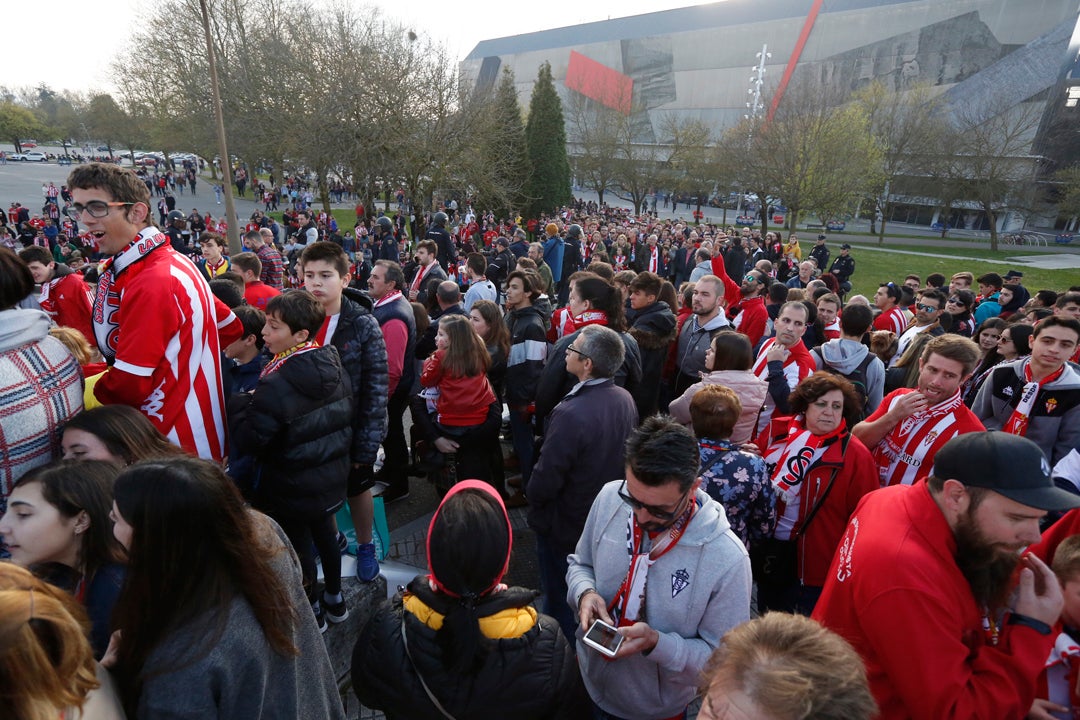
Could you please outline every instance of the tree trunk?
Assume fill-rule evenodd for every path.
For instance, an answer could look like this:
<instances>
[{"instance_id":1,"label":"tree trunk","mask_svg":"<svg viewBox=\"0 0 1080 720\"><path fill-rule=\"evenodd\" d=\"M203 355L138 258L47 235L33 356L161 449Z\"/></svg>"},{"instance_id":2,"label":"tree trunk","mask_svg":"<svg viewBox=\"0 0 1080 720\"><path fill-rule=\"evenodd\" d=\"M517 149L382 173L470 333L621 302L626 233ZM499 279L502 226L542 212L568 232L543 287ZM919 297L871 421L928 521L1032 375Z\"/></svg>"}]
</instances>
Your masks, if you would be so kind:
<instances>
[{"instance_id":1,"label":"tree trunk","mask_svg":"<svg viewBox=\"0 0 1080 720\"><path fill-rule=\"evenodd\" d=\"M761 204L758 211L761 218L761 233L763 238L768 231L768 225L769 221L768 214L768 207L767 203L761 200L763 195L759 194L759 201Z\"/></svg>"},{"instance_id":2,"label":"tree trunk","mask_svg":"<svg viewBox=\"0 0 1080 720\"><path fill-rule=\"evenodd\" d=\"M328 187L327 176L325 172L319 172L317 176L317 183L320 196L322 202L323 210L329 215L333 214L330 202L330 197Z\"/></svg>"},{"instance_id":3,"label":"tree trunk","mask_svg":"<svg viewBox=\"0 0 1080 720\"><path fill-rule=\"evenodd\" d=\"M598 205L603 205L605 188L601 187L597 189L598 201Z\"/></svg>"},{"instance_id":4,"label":"tree trunk","mask_svg":"<svg viewBox=\"0 0 1080 720\"><path fill-rule=\"evenodd\" d=\"M990 234L990 250L995 252L998 251L998 231L996 225L996 216L993 211L989 206L984 206L984 209L987 215Z\"/></svg>"},{"instance_id":5,"label":"tree trunk","mask_svg":"<svg viewBox=\"0 0 1080 720\"><path fill-rule=\"evenodd\" d=\"M884 242L886 223L887 225L886 217L886 213L882 213L881 221L878 230L878 244L882 246Z\"/></svg>"}]
</instances>

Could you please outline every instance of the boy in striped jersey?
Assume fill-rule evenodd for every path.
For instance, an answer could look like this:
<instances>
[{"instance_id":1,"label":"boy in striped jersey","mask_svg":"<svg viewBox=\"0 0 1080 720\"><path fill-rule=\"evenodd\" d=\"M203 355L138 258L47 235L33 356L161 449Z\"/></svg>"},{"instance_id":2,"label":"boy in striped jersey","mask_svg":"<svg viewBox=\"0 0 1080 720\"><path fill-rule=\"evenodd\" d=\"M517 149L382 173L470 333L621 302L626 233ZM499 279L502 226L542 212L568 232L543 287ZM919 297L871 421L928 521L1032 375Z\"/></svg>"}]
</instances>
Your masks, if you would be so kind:
<instances>
[{"instance_id":1,"label":"boy in striped jersey","mask_svg":"<svg viewBox=\"0 0 1080 720\"><path fill-rule=\"evenodd\" d=\"M104 404L126 404L141 410L169 440L201 458L219 461L225 456L225 417L221 378L221 349L240 337L243 326L231 311L215 297L194 264L172 248L168 237L150 223L150 192L134 173L111 164L90 163L74 169L67 180L74 201L69 213L82 223L107 258L101 270L93 307L93 327L97 345L110 367L94 386L94 396Z\"/></svg>"}]
</instances>

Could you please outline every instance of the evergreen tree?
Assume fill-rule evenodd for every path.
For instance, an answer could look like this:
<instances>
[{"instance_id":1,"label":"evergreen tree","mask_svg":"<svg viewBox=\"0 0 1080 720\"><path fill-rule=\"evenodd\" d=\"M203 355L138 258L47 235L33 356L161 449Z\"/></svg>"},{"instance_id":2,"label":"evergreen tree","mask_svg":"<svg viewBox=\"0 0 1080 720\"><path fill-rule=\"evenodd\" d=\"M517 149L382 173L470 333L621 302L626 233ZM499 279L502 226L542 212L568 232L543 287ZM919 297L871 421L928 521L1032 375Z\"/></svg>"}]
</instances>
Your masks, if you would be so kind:
<instances>
[{"instance_id":1,"label":"evergreen tree","mask_svg":"<svg viewBox=\"0 0 1080 720\"><path fill-rule=\"evenodd\" d=\"M543 212L550 212L572 200L570 185L570 168L566 146L566 135L562 105L554 86L550 65L546 61L541 67L533 90L525 132L530 174L526 189L529 201L526 214L530 217L536 217Z\"/></svg>"},{"instance_id":2,"label":"evergreen tree","mask_svg":"<svg viewBox=\"0 0 1080 720\"><path fill-rule=\"evenodd\" d=\"M529 174L529 165L524 123L518 101L513 73L506 67L487 111L487 123L481 131L480 166L472 177L477 193L478 206L495 208L500 217L522 212L525 199L525 187Z\"/></svg>"}]
</instances>

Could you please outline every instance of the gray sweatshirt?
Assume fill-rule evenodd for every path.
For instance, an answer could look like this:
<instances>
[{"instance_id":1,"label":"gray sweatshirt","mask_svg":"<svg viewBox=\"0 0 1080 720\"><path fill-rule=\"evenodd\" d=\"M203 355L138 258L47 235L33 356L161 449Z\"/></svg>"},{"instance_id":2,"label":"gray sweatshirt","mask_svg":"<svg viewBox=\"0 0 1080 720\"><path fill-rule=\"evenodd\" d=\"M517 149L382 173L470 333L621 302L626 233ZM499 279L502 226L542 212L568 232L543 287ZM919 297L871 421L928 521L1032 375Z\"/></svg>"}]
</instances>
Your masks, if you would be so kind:
<instances>
[{"instance_id":1,"label":"gray sweatshirt","mask_svg":"<svg viewBox=\"0 0 1080 720\"><path fill-rule=\"evenodd\" d=\"M646 622L661 634L654 651L611 661L581 642L582 632L577 630L578 656L584 682L592 699L607 712L631 720L652 720L681 713L696 694L701 671L725 632L749 619L751 576L749 559L744 546L731 529L722 506L699 489L695 495L699 507L679 543L650 566L646 588ZM595 588L606 602L611 602L626 574L630 559L627 540L628 517L631 511L617 494L622 481L613 481L604 486L593 504L575 553L568 557L568 603L576 609L578 597L588 588Z\"/></svg>"}]
</instances>

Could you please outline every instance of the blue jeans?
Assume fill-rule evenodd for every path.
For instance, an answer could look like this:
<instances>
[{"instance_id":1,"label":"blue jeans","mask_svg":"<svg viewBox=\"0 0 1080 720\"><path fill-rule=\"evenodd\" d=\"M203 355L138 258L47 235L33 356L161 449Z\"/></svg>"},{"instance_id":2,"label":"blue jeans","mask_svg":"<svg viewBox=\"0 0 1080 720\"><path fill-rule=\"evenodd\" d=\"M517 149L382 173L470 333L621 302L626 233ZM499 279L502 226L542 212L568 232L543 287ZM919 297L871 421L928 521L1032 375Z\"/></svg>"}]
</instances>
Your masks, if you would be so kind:
<instances>
[{"instance_id":1,"label":"blue jeans","mask_svg":"<svg viewBox=\"0 0 1080 720\"><path fill-rule=\"evenodd\" d=\"M567 564L566 557L554 551L547 537L540 534L535 534L542 599L542 612L557 620L572 648L576 648L575 636L578 620L567 601L568 587L566 581Z\"/></svg>"}]
</instances>

